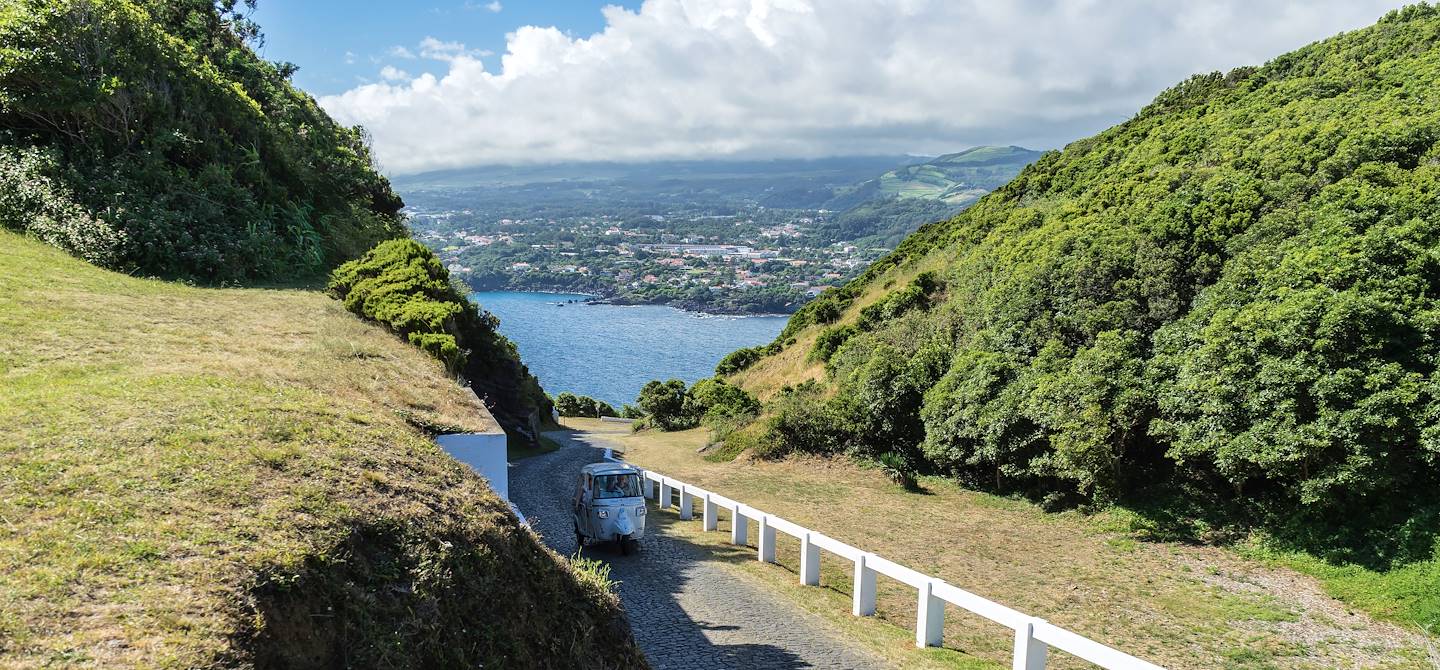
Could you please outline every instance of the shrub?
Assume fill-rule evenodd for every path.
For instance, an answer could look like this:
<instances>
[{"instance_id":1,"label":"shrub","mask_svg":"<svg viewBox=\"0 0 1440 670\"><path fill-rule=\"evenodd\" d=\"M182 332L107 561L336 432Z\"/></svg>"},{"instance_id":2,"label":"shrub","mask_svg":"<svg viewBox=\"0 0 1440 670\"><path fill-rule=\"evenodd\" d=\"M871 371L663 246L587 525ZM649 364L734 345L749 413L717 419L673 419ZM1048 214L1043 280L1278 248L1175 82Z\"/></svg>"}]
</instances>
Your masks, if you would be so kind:
<instances>
[{"instance_id":1,"label":"shrub","mask_svg":"<svg viewBox=\"0 0 1440 670\"><path fill-rule=\"evenodd\" d=\"M653 380L644 385L637 399L637 404L646 415L647 421L656 428L667 431L683 430L695 427L699 422L700 416L693 412L694 407L685 383L678 379L672 379L664 382Z\"/></svg>"},{"instance_id":2,"label":"shrub","mask_svg":"<svg viewBox=\"0 0 1440 670\"><path fill-rule=\"evenodd\" d=\"M777 458L796 452L823 454L843 453L854 437L834 403L823 400L819 386L812 381L793 388L787 386L770 405L765 421L765 430L758 456L766 458Z\"/></svg>"},{"instance_id":3,"label":"shrub","mask_svg":"<svg viewBox=\"0 0 1440 670\"><path fill-rule=\"evenodd\" d=\"M689 390L689 413L700 415L701 421L713 428L721 422L754 417L762 409L759 401L741 388L727 384L723 379L712 378L698 381Z\"/></svg>"},{"instance_id":4,"label":"shrub","mask_svg":"<svg viewBox=\"0 0 1440 670\"><path fill-rule=\"evenodd\" d=\"M811 359L828 362L839 349L843 345L861 331L855 324L846 324L825 329L818 334L810 354Z\"/></svg>"},{"instance_id":5,"label":"shrub","mask_svg":"<svg viewBox=\"0 0 1440 670\"><path fill-rule=\"evenodd\" d=\"M752 366L765 355L766 347L753 347L739 349L723 357L716 367L714 372L718 376L726 376L736 374Z\"/></svg>"},{"instance_id":6,"label":"shrub","mask_svg":"<svg viewBox=\"0 0 1440 670\"><path fill-rule=\"evenodd\" d=\"M578 396L569 392L562 392L555 398L554 405L555 409L561 416L574 417L578 417L589 416L590 405L582 405Z\"/></svg>"},{"instance_id":7,"label":"shrub","mask_svg":"<svg viewBox=\"0 0 1440 670\"><path fill-rule=\"evenodd\" d=\"M504 428L531 441L537 439L536 426L542 415L550 415L551 401L521 361L513 343L498 332L499 319L481 310L456 288L439 259L428 248L408 238L383 242L358 259L342 265L333 272L326 290L354 313L380 323L441 360L452 373L463 374Z\"/></svg>"},{"instance_id":8,"label":"shrub","mask_svg":"<svg viewBox=\"0 0 1440 670\"><path fill-rule=\"evenodd\" d=\"M117 266L125 253L126 235L107 222L92 217L85 208L76 203L68 188L59 180L49 176L59 171L58 162L51 153L34 148L18 149L0 146L0 226L33 235L39 239L94 264L111 267Z\"/></svg>"},{"instance_id":9,"label":"shrub","mask_svg":"<svg viewBox=\"0 0 1440 670\"><path fill-rule=\"evenodd\" d=\"M555 408L562 416L594 418L619 416L614 408L607 403L587 396L581 396L568 392L562 392L555 400Z\"/></svg>"}]
</instances>

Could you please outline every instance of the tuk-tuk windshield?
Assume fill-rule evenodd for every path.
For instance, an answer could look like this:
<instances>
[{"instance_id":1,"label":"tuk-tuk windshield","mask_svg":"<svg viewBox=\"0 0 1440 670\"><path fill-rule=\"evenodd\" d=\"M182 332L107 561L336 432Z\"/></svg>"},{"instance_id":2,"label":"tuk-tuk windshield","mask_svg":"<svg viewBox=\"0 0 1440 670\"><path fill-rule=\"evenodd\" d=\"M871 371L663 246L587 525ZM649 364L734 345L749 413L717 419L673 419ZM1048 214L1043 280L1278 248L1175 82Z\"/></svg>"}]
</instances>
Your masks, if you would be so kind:
<instances>
[{"instance_id":1,"label":"tuk-tuk windshield","mask_svg":"<svg viewBox=\"0 0 1440 670\"><path fill-rule=\"evenodd\" d=\"M595 476L596 484L594 496L597 499L606 499L632 497L637 497L641 496L639 477L632 473L623 474L599 475Z\"/></svg>"}]
</instances>

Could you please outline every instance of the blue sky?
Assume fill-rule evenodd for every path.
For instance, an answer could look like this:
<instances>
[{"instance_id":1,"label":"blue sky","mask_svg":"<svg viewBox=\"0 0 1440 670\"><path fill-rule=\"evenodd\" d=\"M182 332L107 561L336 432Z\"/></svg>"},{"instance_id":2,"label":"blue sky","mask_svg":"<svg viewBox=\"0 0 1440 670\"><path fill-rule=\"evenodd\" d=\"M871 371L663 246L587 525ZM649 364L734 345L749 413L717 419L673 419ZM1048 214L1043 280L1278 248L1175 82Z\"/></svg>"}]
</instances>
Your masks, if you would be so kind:
<instances>
[{"instance_id":1,"label":"blue sky","mask_svg":"<svg viewBox=\"0 0 1440 670\"><path fill-rule=\"evenodd\" d=\"M640 0L503 0L496 6L489 0L454 0L445 2L306 0L259 0L255 17L267 37L263 55L269 60L288 61L301 66L295 82L316 96L335 94L378 79L378 72L386 63L414 74L444 72L444 63L394 57L391 51L397 45L413 51L425 37L466 44L471 50L493 53L479 58L491 69L498 69L499 58L506 48L505 35L523 25L553 26L581 38L603 29L605 22L600 10L606 4L636 9Z\"/></svg>"}]
</instances>

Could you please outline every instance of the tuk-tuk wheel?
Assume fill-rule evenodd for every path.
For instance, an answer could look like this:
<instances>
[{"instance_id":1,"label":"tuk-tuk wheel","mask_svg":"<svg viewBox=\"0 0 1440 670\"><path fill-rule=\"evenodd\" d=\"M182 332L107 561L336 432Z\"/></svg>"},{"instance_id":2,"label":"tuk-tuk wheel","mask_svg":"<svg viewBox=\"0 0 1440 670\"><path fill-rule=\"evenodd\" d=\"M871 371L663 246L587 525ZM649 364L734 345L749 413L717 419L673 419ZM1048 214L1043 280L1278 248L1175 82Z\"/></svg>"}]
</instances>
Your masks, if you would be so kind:
<instances>
[{"instance_id":1,"label":"tuk-tuk wheel","mask_svg":"<svg viewBox=\"0 0 1440 670\"><path fill-rule=\"evenodd\" d=\"M633 540L627 535L619 538L618 542L620 546L620 551L622 555L628 555L631 553Z\"/></svg>"},{"instance_id":2,"label":"tuk-tuk wheel","mask_svg":"<svg viewBox=\"0 0 1440 670\"><path fill-rule=\"evenodd\" d=\"M577 525L575 529L575 533L577 544L577 551L585 546L584 537Z\"/></svg>"}]
</instances>

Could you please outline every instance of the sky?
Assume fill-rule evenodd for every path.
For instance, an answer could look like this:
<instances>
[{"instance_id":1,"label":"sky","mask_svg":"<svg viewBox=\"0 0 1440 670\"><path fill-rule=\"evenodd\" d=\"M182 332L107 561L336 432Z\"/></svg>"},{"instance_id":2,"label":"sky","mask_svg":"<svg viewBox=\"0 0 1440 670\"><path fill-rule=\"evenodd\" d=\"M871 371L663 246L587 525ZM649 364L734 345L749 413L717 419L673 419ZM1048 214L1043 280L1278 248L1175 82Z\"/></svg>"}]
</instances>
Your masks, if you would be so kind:
<instances>
[{"instance_id":1,"label":"sky","mask_svg":"<svg viewBox=\"0 0 1440 670\"><path fill-rule=\"evenodd\" d=\"M256 17L267 35L264 56L300 65L295 81L341 122L368 128L381 169L394 175L481 165L607 160L766 158L908 153L936 155L986 143L1055 149L1127 119L1166 88L1193 74L1259 63L1314 41L1368 25L1404 2L1389 0L649 0L601 3L582 0L449 0L442 2L341 2L337 0L260 0Z\"/></svg>"}]
</instances>

